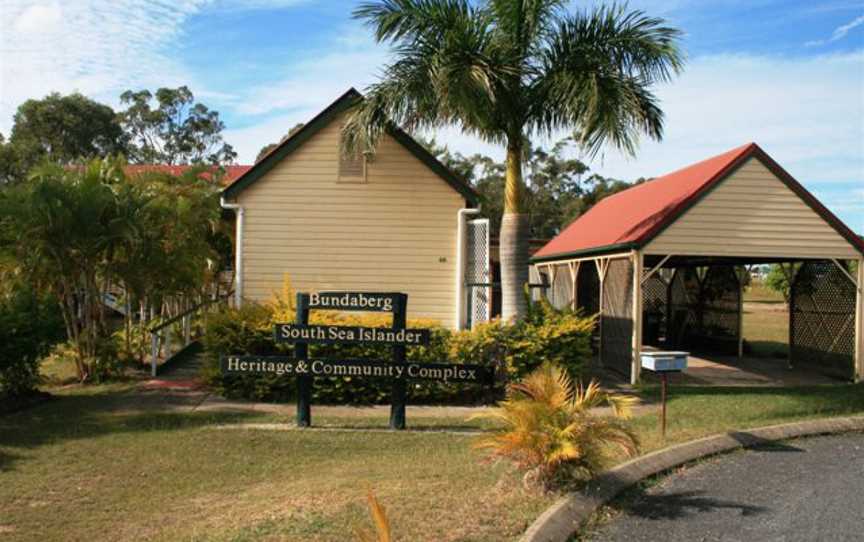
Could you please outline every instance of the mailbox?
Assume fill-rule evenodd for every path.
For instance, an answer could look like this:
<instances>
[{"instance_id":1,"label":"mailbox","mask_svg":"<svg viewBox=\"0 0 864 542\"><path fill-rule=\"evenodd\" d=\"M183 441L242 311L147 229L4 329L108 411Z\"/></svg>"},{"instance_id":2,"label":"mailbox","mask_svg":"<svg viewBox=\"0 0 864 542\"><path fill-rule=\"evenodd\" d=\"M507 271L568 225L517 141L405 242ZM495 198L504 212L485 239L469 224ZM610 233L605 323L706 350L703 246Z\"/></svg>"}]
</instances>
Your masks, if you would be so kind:
<instances>
[{"instance_id":1,"label":"mailbox","mask_svg":"<svg viewBox=\"0 0 864 542\"><path fill-rule=\"evenodd\" d=\"M687 368L687 364L688 352L668 351L650 351L646 352L641 352L641 364L643 368L659 373L683 371Z\"/></svg>"}]
</instances>

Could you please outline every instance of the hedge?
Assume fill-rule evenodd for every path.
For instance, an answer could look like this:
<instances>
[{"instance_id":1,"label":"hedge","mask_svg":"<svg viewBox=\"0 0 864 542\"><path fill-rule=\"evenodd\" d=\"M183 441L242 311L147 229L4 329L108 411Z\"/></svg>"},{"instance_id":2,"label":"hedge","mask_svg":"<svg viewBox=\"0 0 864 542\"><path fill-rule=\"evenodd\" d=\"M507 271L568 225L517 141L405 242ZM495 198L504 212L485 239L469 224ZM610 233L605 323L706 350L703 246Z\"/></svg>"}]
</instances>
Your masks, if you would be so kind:
<instances>
[{"instance_id":1,"label":"hedge","mask_svg":"<svg viewBox=\"0 0 864 542\"><path fill-rule=\"evenodd\" d=\"M428 404L440 403L471 404L490 402L502 398L507 383L524 375L546 359L566 367L575 377L579 376L590 358L590 336L595 320L570 311L557 311L546 303L534 304L527 318L516 324L507 324L497 320L476 326L473 330L451 331L430 320L409 319L408 328L427 328L431 330L430 345L407 347L407 360L425 363L458 363L492 366L496 372L496 382L492 387L413 380L409 386L409 402ZM208 316L204 339L206 357L205 376L211 386L225 397L280 402L295 400L296 387L294 377L263 375L224 376L218 370L219 355L284 355L292 353L291 345L274 342L273 323L292 321L290 307L273 303L264 305L247 302L241 309L227 308ZM319 403L358 404L380 404L389 402L391 383L385 380L343 377L344 378L315 378L313 401ZM372 344L347 344L343 345L310 345L309 358L330 359L391 359L392 347ZM392 320L389 314L363 314L313 310L309 320L313 324L358 325L372 327L390 327Z\"/></svg>"}]
</instances>

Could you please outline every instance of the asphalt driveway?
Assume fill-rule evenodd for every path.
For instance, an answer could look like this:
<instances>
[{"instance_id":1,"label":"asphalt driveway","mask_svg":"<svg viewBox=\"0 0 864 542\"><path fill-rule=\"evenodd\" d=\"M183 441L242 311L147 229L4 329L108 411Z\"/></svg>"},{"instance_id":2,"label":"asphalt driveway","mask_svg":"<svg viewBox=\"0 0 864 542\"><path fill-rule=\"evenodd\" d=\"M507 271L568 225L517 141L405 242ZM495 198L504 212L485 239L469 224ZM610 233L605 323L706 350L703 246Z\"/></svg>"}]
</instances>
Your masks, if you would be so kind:
<instances>
[{"instance_id":1,"label":"asphalt driveway","mask_svg":"<svg viewBox=\"0 0 864 542\"><path fill-rule=\"evenodd\" d=\"M592 541L662 541L666 542L751 541L767 542L864 541L864 434L853 434L797 440L718 457L668 476L655 486L628 496L621 501L622 512L586 537Z\"/></svg>"}]
</instances>

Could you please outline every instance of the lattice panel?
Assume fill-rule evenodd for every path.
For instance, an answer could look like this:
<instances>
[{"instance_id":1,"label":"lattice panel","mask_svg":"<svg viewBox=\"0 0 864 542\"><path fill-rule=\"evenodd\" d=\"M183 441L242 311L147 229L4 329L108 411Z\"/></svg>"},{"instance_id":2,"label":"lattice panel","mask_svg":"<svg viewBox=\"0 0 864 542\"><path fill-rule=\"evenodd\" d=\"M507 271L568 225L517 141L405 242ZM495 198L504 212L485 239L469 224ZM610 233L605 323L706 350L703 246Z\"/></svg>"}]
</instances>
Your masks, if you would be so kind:
<instances>
[{"instance_id":1,"label":"lattice panel","mask_svg":"<svg viewBox=\"0 0 864 542\"><path fill-rule=\"evenodd\" d=\"M849 378L853 376L855 309L855 287L849 278L831 261L812 261L803 263L797 273L791 289L790 332L790 346L792 363L802 365L808 365L834 376Z\"/></svg>"},{"instance_id":2,"label":"lattice panel","mask_svg":"<svg viewBox=\"0 0 864 542\"><path fill-rule=\"evenodd\" d=\"M666 333L667 309L667 299L668 289L667 284L656 272L642 284L643 298L643 344L658 346Z\"/></svg>"},{"instance_id":3,"label":"lattice panel","mask_svg":"<svg viewBox=\"0 0 864 542\"><path fill-rule=\"evenodd\" d=\"M668 310L667 343L671 348L686 348L688 335L692 329L697 327L697 314L696 308L700 288L698 276L694 268L680 268L675 270L670 287L670 305Z\"/></svg>"},{"instance_id":4,"label":"lattice panel","mask_svg":"<svg viewBox=\"0 0 864 542\"><path fill-rule=\"evenodd\" d=\"M701 300L702 317L701 332L706 336L726 343L716 345L719 350L729 350L734 354L737 350L737 340L739 336L740 285L734 266L709 266L702 281Z\"/></svg>"},{"instance_id":5,"label":"lattice panel","mask_svg":"<svg viewBox=\"0 0 864 542\"><path fill-rule=\"evenodd\" d=\"M571 306L573 289L569 266L566 264L554 266L554 278L548 292L547 297L550 302L555 308L560 309L566 308Z\"/></svg>"},{"instance_id":6,"label":"lattice panel","mask_svg":"<svg viewBox=\"0 0 864 542\"><path fill-rule=\"evenodd\" d=\"M471 326L481 322L486 322L491 318L492 290L491 284L492 280L490 267L489 250L489 219L476 219L467 222L466 249L466 267L465 272L466 292L468 296L468 314Z\"/></svg>"},{"instance_id":7,"label":"lattice panel","mask_svg":"<svg viewBox=\"0 0 864 542\"><path fill-rule=\"evenodd\" d=\"M711 266L698 268L681 268L676 270L671 287L671 304L668 317L667 342L670 347L714 353L733 354L737 352L738 339L741 331L739 326L740 290L738 279L733 266Z\"/></svg>"},{"instance_id":8,"label":"lattice panel","mask_svg":"<svg viewBox=\"0 0 864 542\"><path fill-rule=\"evenodd\" d=\"M633 291L633 267L630 259L612 259L609 264L603 284L603 310L601 328L601 355L604 366L613 369L622 374L629 380L631 371L633 322L632 317Z\"/></svg>"}]
</instances>

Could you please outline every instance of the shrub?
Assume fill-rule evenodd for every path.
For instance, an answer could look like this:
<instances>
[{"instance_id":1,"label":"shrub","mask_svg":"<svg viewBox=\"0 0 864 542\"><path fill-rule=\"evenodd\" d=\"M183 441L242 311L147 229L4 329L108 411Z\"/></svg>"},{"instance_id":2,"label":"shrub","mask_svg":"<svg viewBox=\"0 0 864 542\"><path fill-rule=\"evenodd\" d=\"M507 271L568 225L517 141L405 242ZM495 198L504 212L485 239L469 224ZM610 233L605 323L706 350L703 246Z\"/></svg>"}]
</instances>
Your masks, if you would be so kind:
<instances>
[{"instance_id":1,"label":"shrub","mask_svg":"<svg viewBox=\"0 0 864 542\"><path fill-rule=\"evenodd\" d=\"M406 348L408 361L423 363L461 363L495 367L498 377L493 389L429 381L411 381L409 389L410 400L418 402L474 403L504 396L506 383L524 375L538 365L536 360L549 359L565 367L577 377L590 357L590 333L595 321L572 312L559 312L548 306L537 306L526 320L513 326L496 321L480 325L470 331L451 332L430 319L410 319L408 328L427 328L431 330L430 344ZM278 353L291 354L291 345L276 343L273 338L273 324L293 322L289 293L283 292L275 301L264 305L248 303L241 309L226 309L211 316L206 327L204 343L209 360L205 373L207 380L220 392L228 397L278 401L292 401L297 390L293 379L275 376L221 376L218 367L218 356L230 354L269 355ZM343 378L316 378L312 401L321 402L362 404L390 402L391 383L386 380L347 377ZM313 359L391 359L393 347L377 344L343 344L339 345L310 345L309 356ZM311 312L310 323L349 326L388 327L392 325L392 315L380 313L364 314L317 310Z\"/></svg>"},{"instance_id":2,"label":"shrub","mask_svg":"<svg viewBox=\"0 0 864 542\"><path fill-rule=\"evenodd\" d=\"M39 381L39 361L50 349L52 345L63 338L63 326L54 301L38 294L26 286L16 285L0 295L0 402L13 402L33 392Z\"/></svg>"},{"instance_id":3,"label":"shrub","mask_svg":"<svg viewBox=\"0 0 864 542\"><path fill-rule=\"evenodd\" d=\"M574 378L578 378L591 358L590 337L595 324L594 317L584 317L579 311L557 310L544 300L534 304L524 320L514 325L504 323L498 320L478 325L473 329L455 333L451 342L449 354L451 358L474 364L493 364L508 381L519 379L535 368L543 359L566 368Z\"/></svg>"},{"instance_id":4,"label":"shrub","mask_svg":"<svg viewBox=\"0 0 864 542\"><path fill-rule=\"evenodd\" d=\"M614 415L619 418L629 417L634 398L604 393L594 380L586 387L574 384L567 370L551 363L544 363L519 382L509 386L506 400L500 403L498 409L475 417L492 419L502 423L503 427L490 436L481 438L475 446L489 451L491 456L507 458L528 471L526 479L534 478L547 487L591 477L604 467L615 450L631 456L637 452L638 443L634 434L617 419L597 416L589 411L605 402L612 406Z\"/></svg>"}]
</instances>

